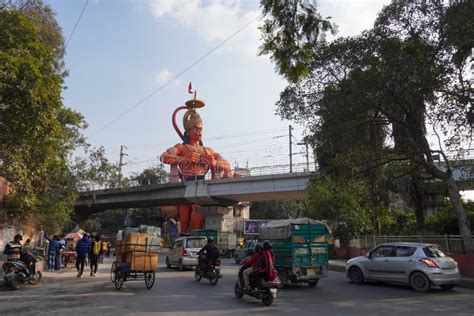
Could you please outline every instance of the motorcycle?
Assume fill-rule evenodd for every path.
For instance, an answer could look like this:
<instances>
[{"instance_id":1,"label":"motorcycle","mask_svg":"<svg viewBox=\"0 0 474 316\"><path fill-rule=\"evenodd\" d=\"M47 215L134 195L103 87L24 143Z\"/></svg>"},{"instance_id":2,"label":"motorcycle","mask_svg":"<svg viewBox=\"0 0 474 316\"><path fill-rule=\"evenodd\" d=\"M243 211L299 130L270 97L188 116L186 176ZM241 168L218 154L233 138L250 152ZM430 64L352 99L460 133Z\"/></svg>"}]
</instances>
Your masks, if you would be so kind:
<instances>
[{"instance_id":1,"label":"motorcycle","mask_svg":"<svg viewBox=\"0 0 474 316\"><path fill-rule=\"evenodd\" d=\"M42 273L36 269L36 264L41 258L33 256L30 252L24 251L21 255L20 261L8 261L4 263L2 267L5 273L4 280L5 278L5 284L10 288L14 290L20 290L20 285L27 282L31 285L36 285L41 281L42 277Z\"/></svg>"},{"instance_id":2,"label":"motorcycle","mask_svg":"<svg viewBox=\"0 0 474 316\"><path fill-rule=\"evenodd\" d=\"M234 292L236 297L240 299L243 295L247 295L258 299L262 301L263 305L267 306L271 305L273 301L277 295L277 290L279 286L280 282L278 277L273 281L267 281L262 278L258 278L250 281L251 287L248 289L243 287L243 281L240 276L241 276L243 272L248 266L243 265L239 272L239 275L235 283Z\"/></svg>"},{"instance_id":3,"label":"motorcycle","mask_svg":"<svg viewBox=\"0 0 474 316\"><path fill-rule=\"evenodd\" d=\"M198 283L203 277L209 280L212 285L216 285L218 283L218 279L223 277L222 276L220 272L221 266L221 261L217 259L218 260L211 260L208 265L207 270L208 271L202 271L201 266L200 264L197 265L195 269L195 278ZM200 255L199 258L198 262L200 262L206 259L205 255Z\"/></svg>"}]
</instances>

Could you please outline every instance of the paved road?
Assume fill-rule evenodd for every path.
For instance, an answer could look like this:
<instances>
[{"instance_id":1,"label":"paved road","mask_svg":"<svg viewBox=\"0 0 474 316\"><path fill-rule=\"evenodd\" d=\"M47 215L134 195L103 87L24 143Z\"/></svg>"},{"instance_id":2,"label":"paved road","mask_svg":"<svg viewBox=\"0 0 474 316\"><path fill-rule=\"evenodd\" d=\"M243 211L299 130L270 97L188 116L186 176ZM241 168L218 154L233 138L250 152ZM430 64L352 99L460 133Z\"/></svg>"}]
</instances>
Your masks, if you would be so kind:
<instances>
[{"instance_id":1,"label":"paved road","mask_svg":"<svg viewBox=\"0 0 474 316\"><path fill-rule=\"evenodd\" d=\"M56 315L223 315L337 315L416 315L424 314L463 315L474 315L474 290L458 288L452 291L435 290L426 294L417 293L406 287L389 285L355 285L348 283L343 273L330 271L329 277L321 281L316 288L297 286L279 291L278 296L271 307L265 307L257 300L245 296L241 300L234 298L233 289L237 266L228 259L224 260L223 277L216 286L212 286L205 280L198 283L194 280L193 271L181 272L164 268L162 255L155 285L150 291L146 289L143 281L127 282L123 290L117 292L110 281L108 273L111 261L103 264L96 278L87 277L80 279L75 278L74 271L55 273L45 272L44 282L36 286L27 286L19 291L0 290L0 315L35 315L39 314Z\"/></svg>"}]
</instances>

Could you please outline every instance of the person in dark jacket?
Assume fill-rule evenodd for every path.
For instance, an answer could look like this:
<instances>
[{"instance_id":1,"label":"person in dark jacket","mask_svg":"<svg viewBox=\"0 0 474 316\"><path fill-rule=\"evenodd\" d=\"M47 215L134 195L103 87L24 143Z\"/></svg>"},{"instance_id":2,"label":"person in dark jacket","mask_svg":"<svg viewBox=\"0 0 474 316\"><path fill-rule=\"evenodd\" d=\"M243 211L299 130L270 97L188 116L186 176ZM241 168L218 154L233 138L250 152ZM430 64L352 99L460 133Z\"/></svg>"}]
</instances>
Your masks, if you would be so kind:
<instances>
[{"instance_id":1,"label":"person in dark jacket","mask_svg":"<svg viewBox=\"0 0 474 316\"><path fill-rule=\"evenodd\" d=\"M77 277L82 277L82 273L83 274L86 257L90 251L91 247L91 242L88 235L84 234L82 238L77 242L76 247L76 252L77 256L76 263L76 267L78 272Z\"/></svg>"},{"instance_id":2,"label":"person in dark jacket","mask_svg":"<svg viewBox=\"0 0 474 316\"><path fill-rule=\"evenodd\" d=\"M20 260L21 255L22 251L22 245L21 243L22 239L22 235L18 234L14 236L14 240L9 242L5 247L4 252L7 256L7 260L9 261L13 261Z\"/></svg>"},{"instance_id":3,"label":"person in dark jacket","mask_svg":"<svg viewBox=\"0 0 474 316\"><path fill-rule=\"evenodd\" d=\"M219 257L219 251L214 242L214 238L212 237L208 237L207 242L207 244L197 253L198 255L205 254L205 258L200 259L198 264L203 272L206 273L210 262L213 261L217 260Z\"/></svg>"},{"instance_id":4,"label":"person in dark jacket","mask_svg":"<svg viewBox=\"0 0 474 316\"><path fill-rule=\"evenodd\" d=\"M274 265L274 256L272 250L272 243L268 240L264 240L262 247L262 254L259 258L251 274L250 273L250 278L253 279L263 278L271 282L272 282L276 279L277 275Z\"/></svg>"},{"instance_id":5,"label":"person in dark jacket","mask_svg":"<svg viewBox=\"0 0 474 316\"><path fill-rule=\"evenodd\" d=\"M56 259L56 258L59 254L60 247L59 238L58 236L54 235L53 238L49 238L46 231L45 231L44 236L49 242L48 251L48 267L50 272L53 272L55 267ZM59 269L57 270L60 270L60 266Z\"/></svg>"}]
</instances>

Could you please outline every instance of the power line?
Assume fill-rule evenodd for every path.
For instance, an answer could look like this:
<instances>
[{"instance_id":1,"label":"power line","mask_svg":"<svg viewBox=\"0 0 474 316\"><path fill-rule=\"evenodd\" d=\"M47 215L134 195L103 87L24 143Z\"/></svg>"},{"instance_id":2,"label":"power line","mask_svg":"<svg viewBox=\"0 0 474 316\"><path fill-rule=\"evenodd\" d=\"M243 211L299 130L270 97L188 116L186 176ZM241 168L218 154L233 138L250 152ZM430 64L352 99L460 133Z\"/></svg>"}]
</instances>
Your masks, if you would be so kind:
<instances>
[{"instance_id":1,"label":"power line","mask_svg":"<svg viewBox=\"0 0 474 316\"><path fill-rule=\"evenodd\" d=\"M247 137L257 135L268 134L286 130L285 128L277 128L279 129L265 130L261 130L253 131L238 133L231 134L220 136L216 136L206 137L202 140L207 143L208 141L217 140L217 141L222 140L231 139L229 138ZM128 149L131 150L138 149L142 149L156 147L158 147L169 146L173 144L170 142L166 142L168 143L154 144L147 144L131 146L129 145ZM118 152L116 151L112 151L109 153Z\"/></svg>"},{"instance_id":2,"label":"power line","mask_svg":"<svg viewBox=\"0 0 474 316\"><path fill-rule=\"evenodd\" d=\"M86 0L86 1L82 10L79 16L71 33L65 45L65 49L66 49L76 29L77 28L80 21L88 4L88 1L90 0Z\"/></svg>"},{"instance_id":3,"label":"power line","mask_svg":"<svg viewBox=\"0 0 474 316\"><path fill-rule=\"evenodd\" d=\"M264 15L260 15L247 23L242 27L228 37L209 51L199 58L197 60L180 72L167 82L163 84L130 108L115 118L111 121L85 138L90 138L96 135L100 132L108 127L126 115L149 99L158 92L170 84L197 64L203 60L238 34L251 24L262 17Z\"/></svg>"}]
</instances>

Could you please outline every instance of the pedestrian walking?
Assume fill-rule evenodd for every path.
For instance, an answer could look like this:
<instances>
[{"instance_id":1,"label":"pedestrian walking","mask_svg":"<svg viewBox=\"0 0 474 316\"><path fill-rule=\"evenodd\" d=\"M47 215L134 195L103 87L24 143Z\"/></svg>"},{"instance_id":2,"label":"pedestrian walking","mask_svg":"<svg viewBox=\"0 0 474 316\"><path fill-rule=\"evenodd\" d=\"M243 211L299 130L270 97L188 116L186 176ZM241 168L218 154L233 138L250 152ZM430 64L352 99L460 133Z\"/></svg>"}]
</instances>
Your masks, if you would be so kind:
<instances>
[{"instance_id":1,"label":"pedestrian walking","mask_svg":"<svg viewBox=\"0 0 474 316\"><path fill-rule=\"evenodd\" d=\"M110 256L110 255L112 244L110 241L107 241L107 247L106 258L109 258Z\"/></svg>"},{"instance_id":2,"label":"pedestrian walking","mask_svg":"<svg viewBox=\"0 0 474 316\"><path fill-rule=\"evenodd\" d=\"M48 268L50 272L53 272L55 268L56 258L59 253L60 245L59 241L59 237L55 234L52 239L48 237L47 232L48 231L45 231L44 236L48 241L49 242L48 251Z\"/></svg>"},{"instance_id":3,"label":"pedestrian walking","mask_svg":"<svg viewBox=\"0 0 474 316\"><path fill-rule=\"evenodd\" d=\"M104 238L103 240L102 238L101 243L100 259L100 263L103 263L104 257L106 256L107 250L107 243Z\"/></svg>"},{"instance_id":4,"label":"pedestrian walking","mask_svg":"<svg viewBox=\"0 0 474 316\"><path fill-rule=\"evenodd\" d=\"M76 252L77 256L76 261L76 267L78 272L77 276L78 278L82 277L83 274L86 257L90 251L91 245L91 243L88 235L84 234L82 238L77 242L76 247Z\"/></svg>"},{"instance_id":5,"label":"pedestrian walking","mask_svg":"<svg viewBox=\"0 0 474 316\"><path fill-rule=\"evenodd\" d=\"M96 235L94 240L92 243L91 250L89 254L91 271L90 274L91 277L95 277L97 272L98 266L100 260L101 248L101 240L100 235Z\"/></svg>"}]
</instances>

